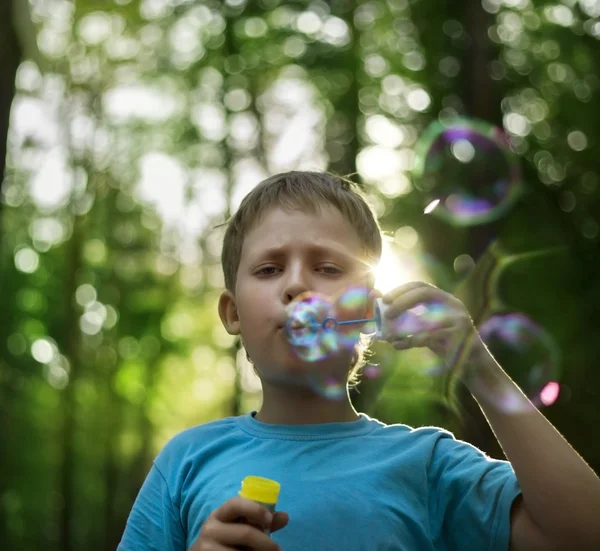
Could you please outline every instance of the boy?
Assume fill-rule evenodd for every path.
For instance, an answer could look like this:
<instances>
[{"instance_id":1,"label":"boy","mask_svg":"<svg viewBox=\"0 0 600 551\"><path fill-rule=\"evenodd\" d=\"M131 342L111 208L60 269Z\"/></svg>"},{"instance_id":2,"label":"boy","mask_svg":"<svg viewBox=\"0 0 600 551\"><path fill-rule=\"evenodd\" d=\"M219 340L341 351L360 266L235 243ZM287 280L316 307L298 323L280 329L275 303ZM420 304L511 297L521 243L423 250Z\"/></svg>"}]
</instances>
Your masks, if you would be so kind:
<instances>
[{"instance_id":1,"label":"boy","mask_svg":"<svg viewBox=\"0 0 600 551\"><path fill-rule=\"evenodd\" d=\"M373 288L368 266L376 264L381 252L381 235L372 213L353 185L330 174L291 171L263 181L246 197L227 228L222 257L226 289L220 297L219 314L229 334L239 335L263 385L263 403L260 411L191 428L174 437L158 455L133 508L118 551L200 551L248 548L264 551L365 550L493 550L600 549L600 480L508 377L483 345L462 303L433 286L417 282L401 286L384 297L389 321L421 303L445 303L448 314L440 330L415 334L410 339L391 334L388 339L399 349L426 345L444 357L457 339L472 344L461 360L463 380L478 401L511 463L489 459L469 444L455 440L449 432L431 427L413 429L404 425L386 425L355 411L346 392L343 399L330 400L318 390L320 381L344 381L361 365L362 349L344 349L311 363L295 354L286 335L286 308L307 290L333 298L351 287ZM273 516L261 505L236 496L242 479L248 475L264 476L282 484L277 513ZM237 522L241 518L271 527L272 538L251 525ZM501 404L511 403L509 414ZM370 305L364 303L363 318Z\"/></svg>"}]
</instances>

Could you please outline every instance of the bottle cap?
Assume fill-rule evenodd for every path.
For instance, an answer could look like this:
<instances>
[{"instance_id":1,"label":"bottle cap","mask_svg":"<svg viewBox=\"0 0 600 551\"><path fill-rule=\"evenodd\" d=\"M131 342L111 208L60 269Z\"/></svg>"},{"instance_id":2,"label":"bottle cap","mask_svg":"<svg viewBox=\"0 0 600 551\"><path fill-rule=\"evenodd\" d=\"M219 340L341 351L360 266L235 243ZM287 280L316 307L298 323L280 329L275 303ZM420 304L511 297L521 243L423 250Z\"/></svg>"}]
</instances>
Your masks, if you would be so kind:
<instances>
[{"instance_id":1,"label":"bottle cap","mask_svg":"<svg viewBox=\"0 0 600 551\"><path fill-rule=\"evenodd\" d=\"M246 476L242 482L241 489L238 493L241 497L261 503L276 505L280 490L280 484L273 480L256 476Z\"/></svg>"}]
</instances>

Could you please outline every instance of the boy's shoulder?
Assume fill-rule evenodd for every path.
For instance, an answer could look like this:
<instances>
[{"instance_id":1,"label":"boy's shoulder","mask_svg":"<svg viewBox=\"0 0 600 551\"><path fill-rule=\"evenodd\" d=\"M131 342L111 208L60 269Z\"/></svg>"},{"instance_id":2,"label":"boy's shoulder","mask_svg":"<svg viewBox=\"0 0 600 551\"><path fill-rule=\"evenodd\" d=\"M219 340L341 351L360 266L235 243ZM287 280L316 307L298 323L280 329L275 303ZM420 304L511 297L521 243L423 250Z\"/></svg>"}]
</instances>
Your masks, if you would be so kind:
<instances>
[{"instance_id":1,"label":"boy's shoulder","mask_svg":"<svg viewBox=\"0 0 600 551\"><path fill-rule=\"evenodd\" d=\"M378 436L386 436L392 438L403 437L415 442L432 441L442 438L448 438L456 441L454 434L447 429L435 426L421 426L417 427L400 423L388 424L376 419L369 418L369 420L377 424L377 429L373 432Z\"/></svg>"},{"instance_id":2,"label":"boy's shoulder","mask_svg":"<svg viewBox=\"0 0 600 551\"><path fill-rule=\"evenodd\" d=\"M472 444L458 438L449 430L436 426L425 426L415 427L404 424L387 424L374 420L379 425L372 434L377 437L380 444L387 441L387 446L400 446L404 451L427 460L427 462L443 463L454 458L469 458L476 459L482 457L488 459L485 453Z\"/></svg>"},{"instance_id":3,"label":"boy's shoulder","mask_svg":"<svg viewBox=\"0 0 600 551\"><path fill-rule=\"evenodd\" d=\"M164 446L163 451L172 448L174 448L180 451L187 448L196 448L200 444L218 435L222 435L226 431L236 429L238 417L225 417L193 426L182 430L170 438Z\"/></svg>"},{"instance_id":4,"label":"boy's shoulder","mask_svg":"<svg viewBox=\"0 0 600 551\"><path fill-rule=\"evenodd\" d=\"M237 426L237 417L227 417L204 423L182 430L170 438L163 447L154 461L156 466L162 469L168 469L174 467L175 463L180 464L188 458L196 456L214 444L216 440L223 437L223 435L231 435L235 430Z\"/></svg>"}]
</instances>

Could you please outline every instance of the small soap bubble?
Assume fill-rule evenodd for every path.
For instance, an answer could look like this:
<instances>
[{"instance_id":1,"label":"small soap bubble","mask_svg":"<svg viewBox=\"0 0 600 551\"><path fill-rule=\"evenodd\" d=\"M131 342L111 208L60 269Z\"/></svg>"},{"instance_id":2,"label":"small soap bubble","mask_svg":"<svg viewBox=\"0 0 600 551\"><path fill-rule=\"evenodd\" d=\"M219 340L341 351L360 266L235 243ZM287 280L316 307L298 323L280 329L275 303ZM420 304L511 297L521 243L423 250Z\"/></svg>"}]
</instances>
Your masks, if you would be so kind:
<instances>
[{"instance_id":1,"label":"small soap bubble","mask_svg":"<svg viewBox=\"0 0 600 551\"><path fill-rule=\"evenodd\" d=\"M381 367L376 364L367 364L363 369L363 375L368 379L378 379L381 375Z\"/></svg>"},{"instance_id":2,"label":"small soap bubble","mask_svg":"<svg viewBox=\"0 0 600 551\"><path fill-rule=\"evenodd\" d=\"M319 293L307 292L300 295L288 305L287 312L288 319L286 323L286 330L289 341L297 355L304 360L312 362L320 360L338 348L335 336L335 331L323 329L323 322L332 316L333 305L329 298Z\"/></svg>"},{"instance_id":3,"label":"small soap bubble","mask_svg":"<svg viewBox=\"0 0 600 551\"><path fill-rule=\"evenodd\" d=\"M355 286L349 288L340 295L334 302L334 313L338 324L337 329L340 346L347 349L351 349L358 343L361 333L368 334L375 333L376 329L374 322L368 322L345 324L342 322L361 320L372 318L372 312L368 303L369 299L369 294L367 288Z\"/></svg>"},{"instance_id":4,"label":"small soap bubble","mask_svg":"<svg viewBox=\"0 0 600 551\"><path fill-rule=\"evenodd\" d=\"M458 119L448 123L435 122L426 129L415 148L416 158L414 173L416 187L425 194L425 210L456 226L468 226L490 222L499 218L507 212L522 192L522 182L518 156L511 150L507 135L500 129L483 121Z\"/></svg>"},{"instance_id":5,"label":"small soap bubble","mask_svg":"<svg viewBox=\"0 0 600 551\"><path fill-rule=\"evenodd\" d=\"M475 261L469 254L463 254L456 257L453 264L454 269L456 273L460 276L464 276L468 275L475 266Z\"/></svg>"},{"instance_id":6,"label":"small soap bubble","mask_svg":"<svg viewBox=\"0 0 600 551\"><path fill-rule=\"evenodd\" d=\"M441 350L447 350L445 359L438 358L430 365L425 368L425 373L432 376L439 376L451 370L453 363L451 359L460 349L462 342L456 336L454 332L448 330L456 325L453 316L453 311L446 303L439 301L428 301L420 303L392 318L388 318L385 314L386 307L384 305L384 312L382 330L382 338L390 343L401 342L409 339L413 342L418 341L421 335L426 334L429 343L438 345Z\"/></svg>"},{"instance_id":7,"label":"small soap bubble","mask_svg":"<svg viewBox=\"0 0 600 551\"><path fill-rule=\"evenodd\" d=\"M311 344L317 336L318 326L319 325L313 313L309 311L295 311L293 319L290 320L288 327L288 334L290 342L297 346L307 346Z\"/></svg>"},{"instance_id":8,"label":"small soap bubble","mask_svg":"<svg viewBox=\"0 0 600 551\"><path fill-rule=\"evenodd\" d=\"M384 315L383 322L383 338L391 342L402 339L421 333L439 330L448 327L451 320L448 306L442 302L434 301L430 301L417 304L411 308L390 319Z\"/></svg>"},{"instance_id":9,"label":"small soap bubble","mask_svg":"<svg viewBox=\"0 0 600 551\"><path fill-rule=\"evenodd\" d=\"M498 363L503 366L520 388L536 406L548 406L554 403L558 397L560 390L559 380L560 352L557 345L549 333L526 315L519 313L505 313L490 316L479 328L479 334ZM516 402L508 396L490 396L506 411L510 411Z\"/></svg>"},{"instance_id":10,"label":"small soap bubble","mask_svg":"<svg viewBox=\"0 0 600 551\"><path fill-rule=\"evenodd\" d=\"M332 400L339 400L347 395L347 383L345 379L337 378L331 375L329 375L322 377L311 377L311 385L314 391L326 398Z\"/></svg>"}]
</instances>

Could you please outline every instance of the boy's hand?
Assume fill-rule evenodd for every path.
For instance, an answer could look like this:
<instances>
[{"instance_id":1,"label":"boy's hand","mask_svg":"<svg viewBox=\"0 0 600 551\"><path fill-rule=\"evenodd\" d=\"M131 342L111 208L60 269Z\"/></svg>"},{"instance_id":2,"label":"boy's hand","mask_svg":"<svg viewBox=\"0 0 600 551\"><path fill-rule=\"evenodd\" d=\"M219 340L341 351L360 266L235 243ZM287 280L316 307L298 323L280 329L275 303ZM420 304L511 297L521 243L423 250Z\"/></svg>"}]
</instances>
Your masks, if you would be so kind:
<instances>
[{"instance_id":1,"label":"boy's hand","mask_svg":"<svg viewBox=\"0 0 600 551\"><path fill-rule=\"evenodd\" d=\"M286 526L289 520L287 513L277 511L274 515L263 506L255 502L236 496L227 501L217 509L211 513L203 525L198 538L188 551L229 551L247 547L257 551L281 551L280 546L259 528L252 525L263 526L274 532ZM243 517L249 524L238 522Z\"/></svg>"},{"instance_id":2,"label":"boy's hand","mask_svg":"<svg viewBox=\"0 0 600 551\"><path fill-rule=\"evenodd\" d=\"M468 338L470 350L478 353L485 349L469 314L463 303L455 297L430 284L422 282L409 282L394 289L383 296L383 301L388 307L384 314L384 324L391 328L391 333L383 336L397 349L405 349L421 347L427 347L445 360L450 359Z\"/></svg>"}]
</instances>

